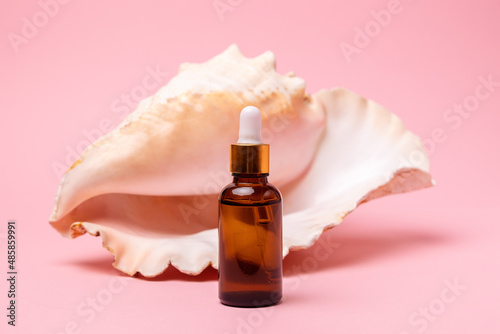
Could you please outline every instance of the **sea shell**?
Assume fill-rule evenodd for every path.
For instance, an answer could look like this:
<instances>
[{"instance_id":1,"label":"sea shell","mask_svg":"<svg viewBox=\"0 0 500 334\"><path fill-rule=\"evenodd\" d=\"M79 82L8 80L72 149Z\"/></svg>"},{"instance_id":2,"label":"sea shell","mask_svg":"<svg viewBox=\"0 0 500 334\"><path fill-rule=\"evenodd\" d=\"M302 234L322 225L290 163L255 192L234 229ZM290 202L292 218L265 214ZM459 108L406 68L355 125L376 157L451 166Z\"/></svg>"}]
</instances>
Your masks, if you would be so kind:
<instances>
[{"instance_id":1,"label":"sea shell","mask_svg":"<svg viewBox=\"0 0 500 334\"><path fill-rule=\"evenodd\" d=\"M343 89L324 90L312 96L305 94L305 82L291 73L284 76L276 73L274 54L267 52L253 59L245 58L233 44L225 51L205 63L181 65L178 75L154 95L142 101L120 126L91 145L64 175L59 188L50 222L61 234L75 238L87 232L102 237L103 246L115 256L113 266L130 275L137 273L150 277L160 274L171 264L184 273L196 275L209 265L217 269L217 195L221 188L230 181L229 166L229 145L237 140L239 112L244 106L253 105L261 109L263 116L263 140L271 145L271 182L281 189L284 203L283 257L291 250L310 247L324 231L340 223L344 217L361 203L384 195L409 191L431 186L433 182L429 172L429 162L419 138L407 130L399 118L374 102Z\"/></svg>"}]
</instances>

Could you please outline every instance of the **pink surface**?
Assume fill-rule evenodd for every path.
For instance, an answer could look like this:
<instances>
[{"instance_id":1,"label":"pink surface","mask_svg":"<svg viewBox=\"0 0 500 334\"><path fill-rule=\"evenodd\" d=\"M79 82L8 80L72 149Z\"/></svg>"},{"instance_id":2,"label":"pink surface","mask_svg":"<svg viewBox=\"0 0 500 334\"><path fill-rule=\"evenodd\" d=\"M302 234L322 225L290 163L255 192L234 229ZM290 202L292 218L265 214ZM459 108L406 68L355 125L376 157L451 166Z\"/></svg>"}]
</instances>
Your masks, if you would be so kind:
<instances>
[{"instance_id":1,"label":"pink surface","mask_svg":"<svg viewBox=\"0 0 500 334\"><path fill-rule=\"evenodd\" d=\"M187 1L71 1L58 7L45 5L52 16L42 14L38 0L11 1L2 3L0 104L2 112L1 131L1 276L8 276L5 239L7 219L18 221L18 308L16 328L6 325L7 283L3 278L0 285L1 332L16 333L326 333L500 333L500 286L499 157L500 60L498 6L497 1L388 1L241 1L231 0ZM380 199L362 206L338 227L324 234L319 243L309 250L291 253L285 260L284 301L277 307L262 309L240 309L221 306L217 298L216 270L208 269L198 277L185 276L172 269L153 280L126 277L111 267L112 256L102 248L100 239L86 236L73 240L63 239L47 223L60 177L56 169L73 161L72 151L82 151L89 139L119 124L121 112L132 110L121 101L122 94L140 94L143 80L151 69L159 69L158 88L175 75L178 65L185 61L204 61L236 42L246 56L255 56L269 49L275 52L281 74L292 70L307 81L309 93L340 85L376 101L399 115L410 129L426 140L431 159L431 171L438 184L434 189ZM475 90L488 77L495 82ZM371 36L363 37L356 31L367 28ZM461 114L452 109L457 104L465 104ZM25 19L40 26L30 31ZM157 86L145 89L151 95Z\"/></svg>"}]
</instances>

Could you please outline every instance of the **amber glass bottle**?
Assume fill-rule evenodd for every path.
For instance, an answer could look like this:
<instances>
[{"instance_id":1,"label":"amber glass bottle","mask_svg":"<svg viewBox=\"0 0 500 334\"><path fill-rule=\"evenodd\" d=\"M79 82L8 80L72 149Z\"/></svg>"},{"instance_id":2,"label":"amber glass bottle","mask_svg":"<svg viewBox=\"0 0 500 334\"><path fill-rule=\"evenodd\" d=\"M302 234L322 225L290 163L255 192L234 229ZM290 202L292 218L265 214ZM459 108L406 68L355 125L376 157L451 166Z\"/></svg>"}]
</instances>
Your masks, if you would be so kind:
<instances>
[{"instance_id":1,"label":"amber glass bottle","mask_svg":"<svg viewBox=\"0 0 500 334\"><path fill-rule=\"evenodd\" d=\"M241 123L239 144L231 144L231 170L234 180L221 191L219 198L219 298L222 303L230 306L251 307L257 307L277 304L282 299L282 199L279 190L267 181L269 173L269 145L259 143L255 144L241 143ZM260 141L260 118L258 136ZM242 112L242 121L245 108Z\"/></svg>"}]
</instances>

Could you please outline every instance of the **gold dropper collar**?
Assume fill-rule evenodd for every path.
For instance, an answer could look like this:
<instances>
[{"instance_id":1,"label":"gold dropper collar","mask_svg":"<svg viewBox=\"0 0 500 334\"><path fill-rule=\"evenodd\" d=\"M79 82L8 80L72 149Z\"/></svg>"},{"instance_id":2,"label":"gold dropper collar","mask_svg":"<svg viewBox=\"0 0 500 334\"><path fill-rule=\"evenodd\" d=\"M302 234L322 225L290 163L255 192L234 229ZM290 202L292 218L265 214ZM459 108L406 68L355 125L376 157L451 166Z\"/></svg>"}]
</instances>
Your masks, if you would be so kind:
<instances>
[{"instance_id":1,"label":"gold dropper collar","mask_svg":"<svg viewBox=\"0 0 500 334\"><path fill-rule=\"evenodd\" d=\"M269 174L269 144L231 144L230 161L231 161L230 170L231 173L246 174Z\"/></svg>"}]
</instances>

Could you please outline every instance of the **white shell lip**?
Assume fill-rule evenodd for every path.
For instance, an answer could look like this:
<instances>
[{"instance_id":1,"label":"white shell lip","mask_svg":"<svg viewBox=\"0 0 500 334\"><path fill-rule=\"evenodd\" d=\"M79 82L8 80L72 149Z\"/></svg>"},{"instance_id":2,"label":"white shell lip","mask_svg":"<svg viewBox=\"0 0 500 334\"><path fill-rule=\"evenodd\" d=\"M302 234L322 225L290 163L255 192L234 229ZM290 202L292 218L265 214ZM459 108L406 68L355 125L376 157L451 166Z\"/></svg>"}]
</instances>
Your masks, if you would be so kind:
<instances>
[{"instance_id":1,"label":"white shell lip","mask_svg":"<svg viewBox=\"0 0 500 334\"><path fill-rule=\"evenodd\" d=\"M386 195L406 192L433 186L433 181L429 171L429 161L419 138L407 130L399 118L376 103L344 89L323 90L311 97L305 94L303 80L292 76L281 76L275 73L274 56L270 51L253 59L244 58L235 45L203 64L182 64L179 75L152 97L144 100L132 114L113 132L97 141L83 154L64 176L56 196L56 204L50 220L51 225L62 234L73 238L88 233L102 238L103 246L115 256L114 267L130 275L140 273L147 278L157 276L171 264L185 274L197 275L210 265L217 269L217 194L229 180L227 169L230 143L237 138L239 112L244 105L258 105L263 112L263 126L271 128L276 119L284 122L271 133L271 170L270 181L279 187L283 195L284 212L283 223L283 257L293 250L310 247L324 231L337 225L361 203ZM208 80L237 67L239 77L248 74L248 82L224 84L224 79L207 88ZM190 124L198 122L208 124L206 128L198 128L201 138L194 142L186 134L186 119ZM213 111L225 117L225 124L214 122ZM198 148L205 143L210 156ZM184 152L172 143L183 142ZM164 152L168 159L158 156L157 152ZM261 87L252 92L248 87ZM124 161L132 162L121 168Z\"/></svg>"},{"instance_id":2,"label":"white shell lip","mask_svg":"<svg viewBox=\"0 0 500 334\"><path fill-rule=\"evenodd\" d=\"M391 194L408 192L432 186L434 182L429 172L429 161L419 138L406 129L401 119L374 102L342 88L318 92L313 97L321 102L327 113L327 125L315 159L307 173L293 184L282 190L286 195L286 205L293 207L292 212L285 209L287 222L285 229L284 251L308 248L318 239L322 232L339 224L351 212L361 204L373 199ZM307 197L300 195L307 192L315 195ZM291 226L295 231L287 231ZM419 159L410 158L417 155Z\"/></svg>"}]
</instances>

